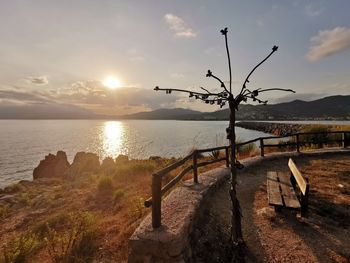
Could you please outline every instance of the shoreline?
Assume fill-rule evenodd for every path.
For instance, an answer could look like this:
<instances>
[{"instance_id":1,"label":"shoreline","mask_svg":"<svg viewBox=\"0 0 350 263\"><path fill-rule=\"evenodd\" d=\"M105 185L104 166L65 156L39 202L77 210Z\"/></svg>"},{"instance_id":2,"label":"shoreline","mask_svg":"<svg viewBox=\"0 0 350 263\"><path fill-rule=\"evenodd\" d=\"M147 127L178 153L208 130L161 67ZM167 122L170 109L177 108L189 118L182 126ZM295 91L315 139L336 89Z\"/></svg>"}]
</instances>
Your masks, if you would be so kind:
<instances>
[{"instance_id":1,"label":"shoreline","mask_svg":"<svg viewBox=\"0 0 350 263\"><path fill-rule=\"evenodd\" d=\"M342 130L346 130L350 131L350 124L301 124L295 123L265 122L255 121L257 122L247 121L241 121L237 123L236 122L236 126L241 128L269 133L278 136L283 136L294 133L301 132L307 130L326 130L331 131Z\"/></svg>"}]
</instances>

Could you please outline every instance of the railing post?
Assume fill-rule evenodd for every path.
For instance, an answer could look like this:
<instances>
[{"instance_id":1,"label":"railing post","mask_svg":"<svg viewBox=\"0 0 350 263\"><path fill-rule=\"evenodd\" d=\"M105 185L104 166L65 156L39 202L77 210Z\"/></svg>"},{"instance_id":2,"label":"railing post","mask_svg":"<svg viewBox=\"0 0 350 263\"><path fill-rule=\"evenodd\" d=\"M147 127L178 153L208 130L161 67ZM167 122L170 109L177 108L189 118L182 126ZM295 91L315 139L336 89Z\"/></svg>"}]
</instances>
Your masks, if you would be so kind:
<instances>
[{"instance_id":1,"label":"railing post","mask_svg":"<svg viewBox=\"0 0 350 263\"><path fill-rule=\"evenodd\" d=\"M229 167L230 163L229 156L229 147L226 147L225 150L226 163L226 167Z\"/></svg>"},{"instance_id":2,"label":"railing post","mask_svg":"<svg viewBox=\"0 0 350 263\"><path fill-rule=\"evenodd\" d=\"M193 153L193 175L194 183L198 183L198 176L197 161L197 151L196 149Z\"/></svg>"},{"instance_id":3,"label":"railing post","mask_svg":"<svg viewBox=\"0 0 350 263\"><path fill-rule=\"evenodd\" d=\"M345 148L346 148L346 142L345 144L346 136L345 132L343 132L342 135L342 147Z\"/></svg>"},{"instance_id":4,"label":"railing post","mask_svg":"<svg viewBox=\"0 0 350 263\"><path fill-rule=\"evenodd\" d=\"M161 176L157 173L152 175L152 226L153 228L157 228L161 226Z\"/></svg>"},{"instance_id":5,"label":"railing post","mask_svg":"<svg viewBox=\"0 0 350 263\"><path fill-rule=\"evenodd\" d=\"M296 134L296 148L298 153L300 153L299 137L299 134Z\"/></svg>"},{"instance_id":6,"label":"railing post","mask_svg":"<svg viewBox=\"0 0 350 263\"><path fill-rule=\"evenodd\" d=\"M261 153L261 157L264 157L264 145L263 138L260 138L260 143Z\"/></svg>"}]
</instances>

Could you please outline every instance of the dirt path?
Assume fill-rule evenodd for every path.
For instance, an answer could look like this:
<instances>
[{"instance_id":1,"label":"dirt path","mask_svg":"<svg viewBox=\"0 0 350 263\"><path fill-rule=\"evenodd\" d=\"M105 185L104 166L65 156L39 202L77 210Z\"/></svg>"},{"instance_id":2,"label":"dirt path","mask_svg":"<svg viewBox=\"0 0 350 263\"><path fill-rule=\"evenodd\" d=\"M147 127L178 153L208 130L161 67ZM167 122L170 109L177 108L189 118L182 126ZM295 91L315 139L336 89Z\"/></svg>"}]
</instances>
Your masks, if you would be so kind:
<instances>
[{"instance_id":1,"label":"dirt path","mask_svg":"<svg viewBox=\"0 0 350 263\"><path fill-rule=\"evenodd\" d=\"M266 185L266 174L268 170L281 171L288 171L287 163L289 158L280 158L276 160L267 160L255 166L251 166L240 171L238 177L238 194L241 205L243 217L242 222L244 239L246 243L245 262L350 262L350 154L325 154L318 156L303 155L293 158L304 174L310 178L309 218L300 218L297 212L285 210L278 214L267 204ZM197 245L194 250L194 257L197 261L206 262L226 262L230 256L226 243L229 236L230 220L230 201L228 197L228 184L224 184L210 199L205 214L201 220L204 226L201 231L201 238L196 241Z\"/></svg>"}]
</instances>

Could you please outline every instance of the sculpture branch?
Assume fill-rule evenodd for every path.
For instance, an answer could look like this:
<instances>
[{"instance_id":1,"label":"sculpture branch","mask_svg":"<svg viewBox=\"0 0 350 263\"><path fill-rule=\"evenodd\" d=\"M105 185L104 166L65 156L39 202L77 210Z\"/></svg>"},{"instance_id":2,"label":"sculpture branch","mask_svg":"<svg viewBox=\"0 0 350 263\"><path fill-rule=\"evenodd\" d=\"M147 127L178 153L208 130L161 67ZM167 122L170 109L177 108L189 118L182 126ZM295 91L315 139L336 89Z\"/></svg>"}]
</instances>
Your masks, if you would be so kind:
<instances>
[{"instance_id":1,"label":"sculpture branch","mask_svg":"<svg viewBox=\"0 0 350 263\"><path fill-rule=\"evenodd\" d=\"M249 78L255 70L267 60L272 54L278 50L278 46L273 46L272 50L267 57L266 57L259 63L253 68L246 78L242 86L242 88L240 93L241 95L246 87L246 83L249 83Z\"/></svg>"},{"instance_id":2,"label":"sculpture branch","mask_svg":"<svg viewBox=\"0 0 350 263\"><path fill-rule=\"evenodd\" d=\"M283 91L295 93L295 91L291 89L276 88L271 88L269 89L265 89L259 90L259 94L260 93L268 91Z\"/></svg>"},{"instance_id":3,"label":"sculpture branch","mask_svg":"<svg viewBox=\"0 0 350 263\"><path fill-rule=\"evenodd\" d=\"M232 95L232 77L231 62L229 50L227 36L228 29L226 28L222 30L221 29L221 33L224 35L225 39L225 43L227 56L228 60L229 74L230 81L229 84L229 91Z\"/></svg>"},{"instance_id":4,"label":"sculpture branch","mask_svg":"<svg viewBox=\"0 0 350 263\"><path fill-rule=\"evenodd\" d=\"M226 87L226 86L222 80L218 77L213 74L212 73L210 70L208 70L206 76L207 77L212 77L218 81L220 82L222 89L223 87L226 92L231 94Z\"/></svg>"}]
</instances>

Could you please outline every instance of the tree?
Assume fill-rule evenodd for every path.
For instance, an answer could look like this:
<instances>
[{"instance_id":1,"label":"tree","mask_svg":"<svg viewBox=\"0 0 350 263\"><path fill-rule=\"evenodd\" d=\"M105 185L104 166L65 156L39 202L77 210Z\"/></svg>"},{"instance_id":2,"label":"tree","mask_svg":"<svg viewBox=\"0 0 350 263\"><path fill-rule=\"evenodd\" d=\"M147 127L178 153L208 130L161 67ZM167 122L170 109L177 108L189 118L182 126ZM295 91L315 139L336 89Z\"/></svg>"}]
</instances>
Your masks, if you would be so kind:
<instances>
[{"instance_id":1,"label":"tree","mask_svg":"<svg viewBox=\"0 0 350 263\"><path fill-rule=\"evenodd\" d=\"M231 231L230 240L234 246L236 246L243 243L241 224L241 214L240 207L236 192L237 176L237 169L243 168L243 165L238 162L236 156L236 142L235 126L236 118L235 114L240 103L250 100L265 105L269 102L258 98L259 94L269 91L283 91L296 93L293 90L278 88L259 89L251 90L247 87L251 76L257 68L270 58L270 56L278 50L278 46L273 46L272 51L260 62L253 68L247 76L238 95L234 96L232 92L232 79L231 62L227 38L228 29L226 28L220 31L224 37L228 62L229 76L229 87L226 86L225 82L215 75L209 69L207 72L206 77L212 78L218 81L223 91L215 93L201 87L202 92L180 89L164 89L157 86L153 89L156 91L164 91L170 95L173 91L177 92L188 93L190 98L201 100L207 104L215 104L220 105L221 108L227 104L228 104L230 112L229 122L229 126L226 130L230 145L230 161L231 178L229 195L232 203Z\"/></svg>"}]
</instances>

